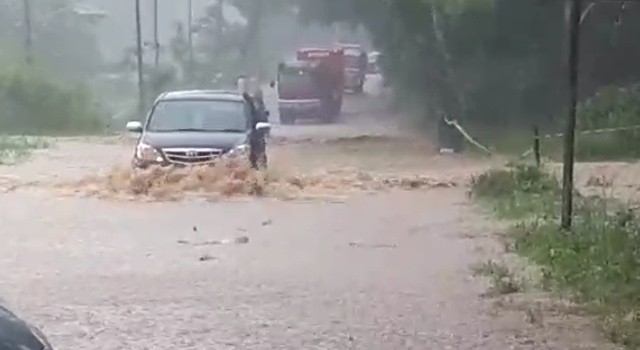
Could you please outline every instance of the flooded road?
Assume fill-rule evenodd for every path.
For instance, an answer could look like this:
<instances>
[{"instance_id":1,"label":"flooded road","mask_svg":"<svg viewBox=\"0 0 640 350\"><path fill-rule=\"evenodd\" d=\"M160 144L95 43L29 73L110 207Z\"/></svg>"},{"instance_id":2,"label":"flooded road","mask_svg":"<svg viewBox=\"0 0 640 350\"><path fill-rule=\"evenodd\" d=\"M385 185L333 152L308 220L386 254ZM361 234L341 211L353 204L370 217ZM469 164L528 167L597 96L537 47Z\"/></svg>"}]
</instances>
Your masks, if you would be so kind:
<instances>
[{"instance_id":1,"label":"flooded road","mask_svg":"<svg viewBox=\"0 0 640 350\"><path fill-rule=\"evenodd\" d=\"M55 147L37 152L29 162L0 169L6 193L0 194L0 219L4 244L0 246L0 293L4 301L43 329L57 349L487 349L577 349L590 339L580 334L569 338L534 327L523 320L521 313L496 317L490 302L479 297L487 287L470 275L469 266L480 258L477 243L468 237L493 230L467 201L464 187L400 190L354 194L339 202L243 198L213 202L192 197L176 202L111 201L83 196L60 195L54 184L110 171L114 165L129 162L135 141L127 137L57 140ZM406 133L400 142L392 123L376 106L375 97L357 97L345 114L345 122L337 125L303 125L274 128L273 166L309 172L324 168L354 168L375 172L405 172L444 178L469 176L490 166L489 161L436 155L431 144Z\"/></svg>"}]
</instances>

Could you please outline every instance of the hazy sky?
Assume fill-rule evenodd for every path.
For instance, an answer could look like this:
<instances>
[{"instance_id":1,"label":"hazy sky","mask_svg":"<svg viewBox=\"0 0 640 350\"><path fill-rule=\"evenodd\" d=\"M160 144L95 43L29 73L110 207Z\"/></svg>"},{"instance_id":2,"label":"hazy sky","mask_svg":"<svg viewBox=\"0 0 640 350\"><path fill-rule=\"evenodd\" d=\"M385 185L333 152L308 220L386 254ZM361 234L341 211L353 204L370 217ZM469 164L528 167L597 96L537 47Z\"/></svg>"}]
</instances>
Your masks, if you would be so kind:
<instances>
[{"instance_id":1,"label":"hazy sky","mask_svg":"<svg viewBox=\"0 0 640 350\"><path fill-rule=\"evenodd\" d=\"M123 50L127 47L135 45L135 13L134 0L85 0L80 2L103 10L109 13L109 17L98 26L99 39L106 58L117 60L121 58ZM176 22L181 21L186 23L188 16L187 0L159 0L159 30L161 42L167 42L173 34ZM153 0L141 0L142 24L144 40L153 41ZM193 0L194 19L200 17L207 5L213 3L217 0ZM237 16L237 12L227 8L226 15L230 17Z\"/></svg>"}]
</instances>

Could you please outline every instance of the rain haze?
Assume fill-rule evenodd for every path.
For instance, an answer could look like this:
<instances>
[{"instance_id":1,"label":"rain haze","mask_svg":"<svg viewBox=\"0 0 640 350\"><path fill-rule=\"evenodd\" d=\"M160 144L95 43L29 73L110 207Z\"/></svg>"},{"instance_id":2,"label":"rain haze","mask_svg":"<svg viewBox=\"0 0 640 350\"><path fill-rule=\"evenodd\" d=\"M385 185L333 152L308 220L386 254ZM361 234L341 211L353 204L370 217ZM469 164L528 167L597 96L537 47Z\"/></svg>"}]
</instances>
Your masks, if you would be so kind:
<instances>
[{"instance_id":1,"label":"rain haze","mask_svg":"<svg viewBox=\"0 0 640 350\"><path fill-rule=\"evenodd\" d=\"M639 264L640 142L640 2L609 0L497 0L475 1L405 0L0 0L0 233L5 240L0 249L0 350L104 349L351 349L374 350L423 349L639 349Z\"/></svg>"}]
</instances>

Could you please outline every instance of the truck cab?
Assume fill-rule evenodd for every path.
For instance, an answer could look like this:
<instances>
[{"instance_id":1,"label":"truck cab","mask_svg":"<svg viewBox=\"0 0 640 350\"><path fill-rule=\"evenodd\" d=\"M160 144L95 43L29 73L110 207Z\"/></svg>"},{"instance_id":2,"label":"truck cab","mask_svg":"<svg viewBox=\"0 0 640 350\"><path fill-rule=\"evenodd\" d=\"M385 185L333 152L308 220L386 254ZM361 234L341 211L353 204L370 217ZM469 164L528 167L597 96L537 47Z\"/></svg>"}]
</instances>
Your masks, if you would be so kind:
<instances>
[{"instance_id":1,"label":"truck cab","mask_svg":"<svg viewBox=\"0 0 640 350\"><path fill-rule=\"evenodd\" d=\"M282 124L294 124L297 119L302 118L318 118L322 117L322 103L320 98L320 94L313 75L313 71L317 66L307 62L287 62L282 63L278 66L277 85L279 101L278 100L280 119Z\"/></svg>"},{"instance_id":2,"label":"truck cab","mask_svg":"<svg viewBox=\"0 0 640 350\"><path fill-rule=\"evenodd\" d=\"M278 67L278 87L280 119L283 124L293 124L297 119L306 118L320 119L325 122L333 122L340 113L342 104L342 97L344 81L344 56L341 50L309 48L297 50L296 60L281 63Z\"/></svg>"}]
</instances>

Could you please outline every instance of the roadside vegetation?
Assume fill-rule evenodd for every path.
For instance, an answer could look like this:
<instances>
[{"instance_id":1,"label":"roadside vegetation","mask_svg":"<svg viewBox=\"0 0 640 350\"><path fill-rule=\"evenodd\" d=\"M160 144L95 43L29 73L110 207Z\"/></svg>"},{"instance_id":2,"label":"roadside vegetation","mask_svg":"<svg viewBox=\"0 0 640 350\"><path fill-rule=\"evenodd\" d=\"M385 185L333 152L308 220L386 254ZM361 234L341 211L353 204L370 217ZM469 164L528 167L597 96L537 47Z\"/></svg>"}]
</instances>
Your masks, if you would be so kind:
<instances>
[{"instance_id":1,"label":"roadside vegetation","mask_svg":"<svg viewBox=\"0 0 640 350\"><path fill-rule=\"evenodd\" d=\"M601 318L603 328L612 341L632 349L640 347L640 230L640 219L633 210L611 198L576 196L576 206L574 227L571 232L562 232L559 227L559 209L560 197L559 186L555 178L536 167L525 165L516 165L503 170L493 170L478 177L474 180L471 192L474 198L486 204L499 218L512 220L514 223L508 235L513 250L541 267L543 277L542 286L584 305ZM479 271L493 271L497 269L485 267Z\"/></svg>"},{"instance_id":2,"label":"roadside vegetation","mask_svg":"<svg viewBox=\"0 0 640 350\"><path fill-rule=\"evenodd\" d=\"M12 165L24 159L30 155L33 150L48 148L50 143L40 138L28 137L20 137L0 136L0 165Z\"/></svg>"},{"instance_id":3,"label":"roadside vegetation","mask_svg":"<svg viewBox=\"0 0 640 350\"><path fill-rule=\"evenodd\" d=\"M69 87L55 81L36 69L18 66L12 69L5 69L0 72L0 129L2 133L15 135L26 134L32 135L53 134L63 135L67 134L92 133L102 130L103 124L87 90L80 85L76 87Z\"/></svg>"},{"instance_id":4,"label":"roadside vegetation","mask_svg":"<svg viewBox=\"0 0 640 350\"><path fill-rule=\"evenodd\" d=\"M578 114L578 125L576 137L576 160L585 162L598 161L630 161L640 158L640 105L640 88L636 85L625 87L611 86L603 88L592 97L580 104ZM470 132L483 144L493 149L498 153L512 157L530 156L534 140L533 123L529 126L517 126L499 135L495 135L495 127L487 126L478 127L472 126ZM563 126L560 122L550 125L541 125L540 130L540 149L542 157L554 161L560 161L562 157L562 133Z\"/></svg>"}]
</instances>

